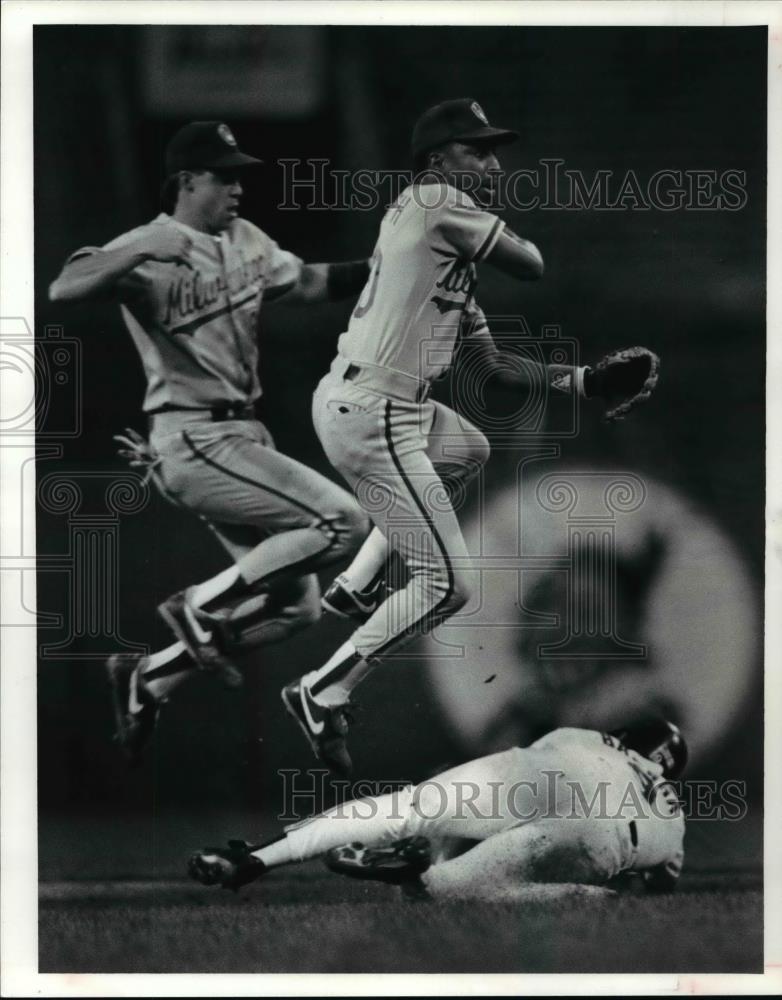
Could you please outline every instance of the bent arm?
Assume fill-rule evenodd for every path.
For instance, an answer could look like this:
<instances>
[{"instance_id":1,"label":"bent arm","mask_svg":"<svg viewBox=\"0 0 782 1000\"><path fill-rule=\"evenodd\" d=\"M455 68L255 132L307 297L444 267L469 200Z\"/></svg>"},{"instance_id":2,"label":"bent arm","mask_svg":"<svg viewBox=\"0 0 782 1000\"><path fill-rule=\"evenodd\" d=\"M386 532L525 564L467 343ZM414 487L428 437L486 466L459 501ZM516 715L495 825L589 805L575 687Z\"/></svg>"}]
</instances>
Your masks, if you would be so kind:
<instances>
[{"instance_id":1,"label":"bent arm","mask_svg":"<svg viewBox=\"0 0 782 1000\"><path fill-rule=\"evenodd\" d=\"M491 251L486 256L485 260L505 273L520 280L535 280L541 278L544 272L544 264L542 256L535 244L516 235L507 226L504 227Z\"/></svg>"},{"instance_id":2,"label":"bent arm","mask_svg":"<svg viewBox=\"0 0 782 1000\"><path fill-rule=\"evenodd\" d=\"M67 262L58 276L49 287L49 298L52 302L85 300L109 295L123 277L148 259L148 255L137 242L114 250L96 250Z\"/></svg>"}]
</instances>

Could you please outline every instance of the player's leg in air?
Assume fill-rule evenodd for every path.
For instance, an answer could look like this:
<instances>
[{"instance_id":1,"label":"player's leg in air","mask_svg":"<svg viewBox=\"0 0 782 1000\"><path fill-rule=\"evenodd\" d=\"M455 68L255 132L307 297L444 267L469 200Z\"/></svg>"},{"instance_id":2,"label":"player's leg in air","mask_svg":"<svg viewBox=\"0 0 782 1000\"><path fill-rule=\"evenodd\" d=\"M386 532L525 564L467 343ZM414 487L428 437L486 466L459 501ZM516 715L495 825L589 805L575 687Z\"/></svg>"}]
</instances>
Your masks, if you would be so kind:
<instances>
[{"instance_id":1,"label":"player's leg in air","mask_svg":"<svg viewBox=\"0 0 782 1000\"><path fill-rule=\"evenodd\" d=\"M365 622L388 595L389 590L393 590L404 584L388 578L390 549L387 537L379 527L374 527L346 570L339 574L325 592L321 600L324 610L344 618L349 618L359 623ZM426 451L440 477L451 493L461 493L469 482L476 477L489 458L489 445L485 435L464 418L437 401L434 405L436 413L433 429L429 434Z\"/></svg>"},{"instance_id":2,"label":"player's leg in air","mask_svg":"<svg viewBox=\"0 0 782 1000\"><path fill-rule=\"evenodd\" d=\"M430 629L463 607L472 588L470 561L450 495L476 474L488 458L489 448L485 436L442 404L417 405L397 401L326 379L321 383L314 402L318 432L328 457L348 482L376 526L343 580L329 590L329 605L339 601L339 610L365 620L324 665L283 689L283 702L309 741L316 755L336 773L349 774L352 767L346 744L351 693L379 661L400 649L404 642ZM408 576L406 584L375 603L370 592L392 549L404 562ZM363 601L367 604L360 615L357 606Z\"/></svg>"},{"instance_id":3,"label":"player's leg in air","mask_svg":"<svg viewBox=\"0 0 782 1000\"><path fill-rule=\"evenodd\" d=\"M199 515L213 530L234 561L226 570L169 598L159 608L177 641L146 657L119 655L109 659L108 668L113 687L118 742L132 762L137 761L154 729L161 703L198 668L220 673L229 685L241 683L241 676L231 661L232 652L278 641L317 620L319 613L319 591L315 571L350 555L366 535L366 518L346 491L304 465L276 451L267 430L256 420L214 424L194 423L183 431L181 413L169 419L177 424L176 432L152 434L158 459L155 476L167 498Z\"/></svg>"}]
</instances>

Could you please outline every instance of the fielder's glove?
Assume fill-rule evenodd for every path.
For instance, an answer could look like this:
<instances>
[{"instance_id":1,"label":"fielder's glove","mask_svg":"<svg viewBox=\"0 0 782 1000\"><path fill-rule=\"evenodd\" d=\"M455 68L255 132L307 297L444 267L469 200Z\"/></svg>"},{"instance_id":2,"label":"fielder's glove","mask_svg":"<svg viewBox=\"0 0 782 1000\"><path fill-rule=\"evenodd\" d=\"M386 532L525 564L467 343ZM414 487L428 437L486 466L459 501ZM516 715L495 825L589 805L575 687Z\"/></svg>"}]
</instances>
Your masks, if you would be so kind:
<instances>
[{"instance_id":1,"label":"fielder's glove","mask_svg":"<svg viewBox=\"0 0 782 1000\"><path fill-rule=\"evenodd\" d=\"M660 360L656 354L643 347L633 347L609 353L593 366L587 368L584 375L584 391L587 398L597 397L606 401L607 408L603 418L609 422L622 419L635 407L649 398L658 381Z\"/></svg>"}]
</instances>

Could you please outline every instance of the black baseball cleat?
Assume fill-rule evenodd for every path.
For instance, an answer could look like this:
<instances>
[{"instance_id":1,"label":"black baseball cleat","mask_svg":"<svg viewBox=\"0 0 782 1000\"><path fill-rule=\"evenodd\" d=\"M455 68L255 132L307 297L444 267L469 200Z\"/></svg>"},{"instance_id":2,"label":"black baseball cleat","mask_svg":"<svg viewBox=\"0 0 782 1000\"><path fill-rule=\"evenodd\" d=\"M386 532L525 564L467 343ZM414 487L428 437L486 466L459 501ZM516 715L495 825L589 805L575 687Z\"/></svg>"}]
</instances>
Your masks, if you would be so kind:
<instances>
[{"instance_id":1,"label":"black baseball cleat","mask_svg":"<svg viewBox=\"0 0 782 1000\"><path fill-rule=\"evenodd\" d=\"M352 717L350 712L351 704L347 703L337 706L322 706L315 701L301 681L297 681L283 688L281 695L285 708L298 724L308 741L316 757L324 762L331 772L341 777L348 777L352 772L352 763L346 744L346 738Z\"/></svg>"},{"instance_id":2,"label":"black baseball cleat","mask_svg":"<svg viewBox=\"0 0 782 1000\"><path fill-rule=\"evenodd\" d=\"M140 654L118 653L109 657L106 663L106 669L112 688L112 697L116 726L115 739L130 764L134 766L139 764L144 750L152 738L159 714L161 702L152 695L147 688L140 669L146 658ZM136 686L136 698L141 708L131 711L131 686L134 682Z\"/></svg>"},{"instance_id":3,"label":"black baseball cleat","mask_svg":"<svg viewBox=\"0 0 782 1000\"><path fill-rule=\"evenodd\" d=\"M321 606L327 611L339 617L351 619L361 623L366 622L388 596L390 592L383 580L379 580L375 585L365 591L358 591L353 589L348 578L345 574L339 574L321 597Z\"/></svg>"},{"instance_id":4,"label":"black baseball cleat","mask_svg":"<svg viewBox=\"0 0 782 1000\"><path fill-rule=\"evenodd\" d=\"M229 840L227 848L208 847L192 855L188 862L188 873L190 877L204 885L216 885L235 891L261 877L268 870L261 860L251 854L253 846L242 840Z\"/></svg>"},{"instance_id":5,"label":"black baseball cleat","mask_svg":"<svg viewBox=\"0 0 782 1000\"><path fill-rule=\"evenodd\" d=\"M407 883L420 883L420 877L431 865L431 849L429 840L421 835L402 839L384 847L368 847L356 842L331 849L325 855L324 862L331 871L353 878L374 880L396 885L403 885Z\"/></svg>"},{"instance_id":6,"label":"black baseball cleat","mask_svg":"<svg viewBox=\"0 0 782 1000\"><path fill-rule=\"evenodd\" d=\"M243 682L242 674L225 655L221 649L220 619L192 606L188 598L189 594L193 587L168 597L158 608L158 612L177 638L181 641L199 668L219 674L228 688L239 688Z\"/></svg>"}]
</instances>

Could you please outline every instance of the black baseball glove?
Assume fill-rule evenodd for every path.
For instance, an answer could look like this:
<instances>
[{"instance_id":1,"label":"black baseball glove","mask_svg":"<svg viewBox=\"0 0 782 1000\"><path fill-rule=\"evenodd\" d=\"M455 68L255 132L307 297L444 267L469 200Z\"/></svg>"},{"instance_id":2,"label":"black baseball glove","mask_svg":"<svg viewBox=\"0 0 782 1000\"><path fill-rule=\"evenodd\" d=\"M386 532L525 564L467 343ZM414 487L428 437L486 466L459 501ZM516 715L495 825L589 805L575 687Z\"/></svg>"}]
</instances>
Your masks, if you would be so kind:
<instances>
[{"instance_id":1,"label":"black baseball glove","mask_svg":"<svg viewBox=\"0 0 782 1000\"><path fill-rule=\"evenodd\" d=\"M606 401L607 407L604 418L608 423L622 419L635 407L649 398L657 383L659 375L660 359L655 353L643 347L632 347L609 353L593 366L587 367L584 377L584 392L588 398L598 397Z\"/></svg>"}]
</instances>

